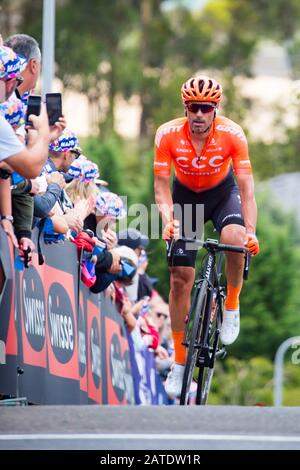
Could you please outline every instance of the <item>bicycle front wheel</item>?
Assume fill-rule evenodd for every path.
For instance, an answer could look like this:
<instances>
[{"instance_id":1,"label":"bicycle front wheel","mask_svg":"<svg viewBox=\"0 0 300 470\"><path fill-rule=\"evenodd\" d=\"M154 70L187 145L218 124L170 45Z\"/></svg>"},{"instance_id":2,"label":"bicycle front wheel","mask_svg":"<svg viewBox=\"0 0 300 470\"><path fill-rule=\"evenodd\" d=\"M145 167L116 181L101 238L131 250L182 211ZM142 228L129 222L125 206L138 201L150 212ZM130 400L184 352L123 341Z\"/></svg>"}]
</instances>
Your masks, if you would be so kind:
<instances>
[{"instance_id":1,"label":"bicycle front wheel","mask_svg":"<svg viewBox=\"0 0 300 470\"><path fill-rule=\"evenodd\" d=\"M189 340L188 351L184 374L183 379L182 389L180 397L180 405L184 405L187 404L189 395L190 388L193 377L199 351L198 345L201 335L202 328L203 318L205 311L207 298L208 292L207 294L208 285L207 281L203 279L199 292L198 297L195 308L195 312L193 316L189 314L189 318L192 323L192 327Z\"/></svg>"},{"instance_id":2,"label":"bicycle front wheel","mask_svg":"<svg viewBox=\"0 0 300 470\"><path fill-rule=\"evenodd\" d=\"M217 299L214 311L210 313L209 323L207 326L203 326L201 336L201 343L206 345L206 352L205 356L199 358L199 369L197 383L196 405L205 405L207 402L213 376L216 356L222 356L224 350L218 349L219 343L219 338L222 320L222 303L221 305Z\"/></svg>"}]
</instances>

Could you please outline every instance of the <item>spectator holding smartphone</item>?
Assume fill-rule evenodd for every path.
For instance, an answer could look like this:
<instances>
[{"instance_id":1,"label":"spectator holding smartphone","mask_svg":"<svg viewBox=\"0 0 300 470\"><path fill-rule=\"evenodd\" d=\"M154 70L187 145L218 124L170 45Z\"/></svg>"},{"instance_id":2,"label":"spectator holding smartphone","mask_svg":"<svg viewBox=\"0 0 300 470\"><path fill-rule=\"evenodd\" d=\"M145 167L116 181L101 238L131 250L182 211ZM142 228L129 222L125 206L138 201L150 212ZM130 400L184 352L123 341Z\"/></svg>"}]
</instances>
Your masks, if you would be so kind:
<instances>
[{"instance_id":1,"label":"spectator holding smartphone","mask_svg":"<svg viewBox=\"0 0 300 470\"><path fill-rule=\"evenodd\" d=\"M8 164L10 168L27 178L33 178L39 175L48 156L48 148L50 137L48 121L46 110L43 105L41 111L41 116L32 116L33 129L28 132L28 145L26 147L19 141L10 125L5 120L3 116L0 116L0 166L2 161ZM11 95L22 81L21 72L23 65L22 59L10 49L4 46L0 46L0 103L6 101Z\"/></svg>"},{"instance_id":2,"label":"spectator holding smartphone","mask_svg":"<svg viewBox=\"0 0 300 470\"><path fill-rule=\"evenodd\" d=\"M42 60L41 53L38 42L31 36L24 34L16 34L9 37L5 40L4 45L10 47L18 55L22 56L24 62L25 58L25 67L22 72L23 82L18 85L15 91L18 98L22 100L26 107L27 106L28 96L34 91L41 72L41 62ZM66 123L65 119L62 115L57 121L50 126L50 137L52 141L58 138L66 127Z\"/></svg>"}]
</instances>

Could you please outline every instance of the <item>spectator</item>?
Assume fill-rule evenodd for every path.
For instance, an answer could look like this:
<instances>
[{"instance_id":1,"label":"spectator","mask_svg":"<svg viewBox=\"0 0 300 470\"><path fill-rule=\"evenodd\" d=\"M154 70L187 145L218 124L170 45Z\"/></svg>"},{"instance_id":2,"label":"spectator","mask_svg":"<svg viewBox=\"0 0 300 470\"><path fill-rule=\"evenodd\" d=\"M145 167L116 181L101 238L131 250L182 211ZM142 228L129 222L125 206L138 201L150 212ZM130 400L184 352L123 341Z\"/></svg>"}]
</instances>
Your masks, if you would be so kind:
<instances>
[{"instance_id":1,"label":"spectator","mask_svg":"<svg viewBox=\"0 0 300 470\"><path fill-rule=\"evenodd\" d=\"M34 194L38 190L38 186L35 180L27 180L16 173L12 173L11 177L12 187L12 214L14 221L14 229L21 249L26 249L30 248L31 250L35 247L30 240L31 238L31 231L33 212L33 202L30 194ZM8 100L0 105L0 112L7 122L11 125L15 132L18 128L24 124L24 104L13 94ZM19 140L24 144L24 139L18 135Z\"/></svg>"},{"instance_id":2,"label":"spectator","mask_svg":"<svg viewBox=\"0 0 300 470\"><path fill-rule=\"evenodd\" d=\"M46 160L48 155L48 146L50 137L48 121L46 111L43 105L40 116L31 116L33 125L33 129L28 130L28 143L26 147L19 141L10 125L5 120L3 116L0 116L0 169L1 167L1 161L5 161L13 171L17 171L23 176L29 178L33 178L39 175ZM23 65L23 60L10 49L0 45L0 104L8 99L22 81L21 72Z\"/></svg>"},{"instance_id":3,"label":"spectator","mask_svg":"<svg viewBox=\"0 0 300 470\"><path fill-rule=\"evenodd\" d=\"M26 113L28 93L35 88L40 73L41 63L41 53L37 42L31 37L26 35L18 34L7 39L5 45L10 47L21 58L22 66L22 78L15 89L15 93L12 98L15 103L19 101L19 106L23 105L23 117ZM17 173L13 173L13 178L14 190L12 191L13 203L13 214L15 221L15 227L20 244L20 246L24 245L26 250L29 246L32 250L34 247L30 241L32 221L33 217L33 202L31 195L36 194L38 190L38 185L37 181L24 181ZM50 129L52 139L57 138L65 127L65 121L63 117ZM16 133L25 141L25 127L19 123ZM16 115L11 115L12 120L19 117ZM10 120L10 124L14 127L15 122ZM26 176L23 171L22 175ZM28 143L30 147L30 141Z\"/></svg>"},{"instance_id":4,"label":"spectator","mask_svg":"<svg viewBox=\"0 0 300 470\"><path fill-rule=\"evenodd\" d=\"M9 47L18 55L22 58L23 67L22 72L22 82L17 87L15 91L16 97L22 101L26 110L29 95L36 87L40 74L41 68L41 53L38 42L32 37L25 34L15 34L6 39L4 45ZM62 115L54 125L50 127L50 136L51 142L59 137L66 126L65 118ZM18 129L17 134L25 137L25 130L23 125L23 129Z\"/></svg>"},{"instance_id":5,"label":"spectator","mask_svg":"<svg viewBox=\"0 0 300 470\"><path fill-rule=\"evenodd\" d=\"M67 129L66 128L58 139L50 143L49 148L49 158L47 163L44 168L44 173L49 174L58 171L62 173L65 179L69 179L67 173L74 161L76 159L81 155L82 151L77 138L73 132ZM63 215L68 225L69 229L73 230L77 233L81 232L83 228L83 222L92 209L87 201L80 201L74 204L72 202L64 189L63 189L54 209L55 215Z\"/></svg>"},{"instance_id":6,"label":"spectator","mask_svg":"<svg viewBox=\"0 0 300 470\"><path fill-rule=\"evenodd\" d=\"M35 89L38 79L40 75L41 67L41 53L39 45L35 39L25 34L16 34L9 37L5 40L4 45L9 47L17 54L25 58L26 60L26 66L22 73L24 79L23 83L18 86L18 97L22 97L25 93Z\"/></svg>"},{"instance_id":7,"label":"spectator","mask_svg":"<svg viewBox=\"0 0 300 470\"><path fill-rule=\"evenodd\" d=\"M69 168L68 173L73 179L66 187L66 191L69 197L74 204L81 200L91 201L92 207L92 212L91 216L95 214L95 207L96 199L99 193L99 191L94 181L94 180L99 174L98 166L92 162L91 162L83 155L75 160ZM95 230L91 229L92 230L95 234Z\"/></svg>"},{"instance_id":8,"label":"spectator","mask_svg":"<svg viewBox=\"0 0 300 470\"><path fill-rule=\"evenodd\" d=\"M127 246L135 251L138 257L140 257L142 253L147 247L149 245L149 241L148 237L142 234L136 229L129 228L118 233L118 244ZM146 273L142 274L138 274L134 284L131 287L131 297L135 300L139 300L146 296L151 297L153 290L151 282L147 274Z\"/></svg>"},{"instance_id":9,"label":"spectator","mask_svg":"<svg viewBox=\"0 0 300 470\"><path fill-rule=\"evenodd\" d=\"M105 241L109 249L114 248L117 244L117 233L113 230L116 224L116 221L121 219L127 216L127 212L124 206L122 199L116 194L108 191L106 192L101 191L98 195L96 201L96 212L95 217L97 225L96 230L98 237Z\"/></svg>"}]
</instances>

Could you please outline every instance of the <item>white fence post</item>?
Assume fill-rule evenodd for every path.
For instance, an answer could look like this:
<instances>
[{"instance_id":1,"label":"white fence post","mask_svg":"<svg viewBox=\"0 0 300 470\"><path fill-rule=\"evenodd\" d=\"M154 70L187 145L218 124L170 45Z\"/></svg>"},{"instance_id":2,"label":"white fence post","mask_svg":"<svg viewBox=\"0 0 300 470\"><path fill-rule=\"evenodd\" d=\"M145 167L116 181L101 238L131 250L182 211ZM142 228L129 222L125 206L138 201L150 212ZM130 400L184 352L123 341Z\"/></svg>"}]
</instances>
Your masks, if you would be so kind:
<instances>
[{"instance_id":1,"label":"white fence post","mask_svg":"<svg viewBox=\"0 0 300 470\"><path fill-rule=\"evenodd\" d=\"M287 339L280 345L276 353L274 363L274 406L282 406L283 388L283 377L284 359L285 352L293 345L298 343L300 347L300 336L296 336Z\"/></svg>"}]
</instances>

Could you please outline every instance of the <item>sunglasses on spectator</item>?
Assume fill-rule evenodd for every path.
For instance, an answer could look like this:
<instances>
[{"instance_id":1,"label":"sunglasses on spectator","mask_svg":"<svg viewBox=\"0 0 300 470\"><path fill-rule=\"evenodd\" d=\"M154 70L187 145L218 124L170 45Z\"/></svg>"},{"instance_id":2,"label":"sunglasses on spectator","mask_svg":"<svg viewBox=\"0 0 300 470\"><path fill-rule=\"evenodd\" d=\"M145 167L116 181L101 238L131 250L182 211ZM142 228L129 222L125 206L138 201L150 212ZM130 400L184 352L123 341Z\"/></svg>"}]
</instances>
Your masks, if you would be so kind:
<instances>
[{"instance_id":1,"label":"sunglasses on spectator","mask_svg":"<svg viewBox=\"0 0 300 470\"><path fill-rule=\"evenodd\" d=\"M77 150L71 150L71 154L72 152L75 156L75 159L79 158L81 154L82 153Z\"/></svg>"},{"instance_id":2,"label":"sunglasses on spectator","mask_svg":"<svg viewBox=\"0 0 300 470\"><path fill-rule=\"evenodd\" d=\"M6 80L7 82L12 80L15 79L16 79L16 84L18 88L24 81L24 78L21 76L17 77L10 78Z\"/></svg>"},{"instance_id":3,"label":"sunglasses on spectator","mask_svg":"<svg viewBox=\"0 0 300 470\"><path fill-rule=\"evenodd\" d=\"M167 317L169 316L161 312L157 312L156 315L158 318L162 317L163 315L164 319L165 319L169 318Z\"/></svg>"},{"instance_id":4,"label":"sunglasses on spectator","mask_svg":"<svg viewBox=\"0 0 300 470\"><path fill-rule=\"evenodd\" d=\"M210 113L211 112L216 108L215 106L210 104L192 103L186 103L187 110L193 113L197 113L199 110L204 114Z\"/></svg>"}]
</instances>

